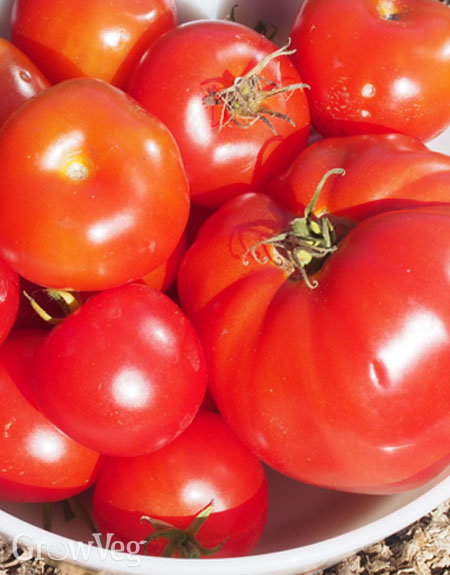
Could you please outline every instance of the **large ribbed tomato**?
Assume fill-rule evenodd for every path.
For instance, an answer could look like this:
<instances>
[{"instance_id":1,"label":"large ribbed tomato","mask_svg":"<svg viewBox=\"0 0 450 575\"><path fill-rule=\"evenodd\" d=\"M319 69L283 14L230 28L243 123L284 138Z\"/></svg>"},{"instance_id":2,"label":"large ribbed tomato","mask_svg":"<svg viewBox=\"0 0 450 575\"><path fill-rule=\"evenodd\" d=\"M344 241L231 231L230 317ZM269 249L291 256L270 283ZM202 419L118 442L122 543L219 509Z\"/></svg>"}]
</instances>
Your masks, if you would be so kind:
<instances>
[{"instance_id":1,"label":"large ribbed tomato","mask_svg":"<svg viewBox=\"0 0 450 575\"><path fill-rule=\"evenodd\" d=\"M450 388L446 380L450 365L450 207L432 206L379 213L354 225L329 215L318 218L310 211L290 213L268 196L256 193L240 196L225 204L206 222L181 264L178 286L181 302L199 330L208 359L211 390L217 406L233 430L263 460L278 470L302 481L338 489L371 493L400 491L426 482L450 462ZM344 230L344 237L333 237Z\"/></svg>"}]
</instances>

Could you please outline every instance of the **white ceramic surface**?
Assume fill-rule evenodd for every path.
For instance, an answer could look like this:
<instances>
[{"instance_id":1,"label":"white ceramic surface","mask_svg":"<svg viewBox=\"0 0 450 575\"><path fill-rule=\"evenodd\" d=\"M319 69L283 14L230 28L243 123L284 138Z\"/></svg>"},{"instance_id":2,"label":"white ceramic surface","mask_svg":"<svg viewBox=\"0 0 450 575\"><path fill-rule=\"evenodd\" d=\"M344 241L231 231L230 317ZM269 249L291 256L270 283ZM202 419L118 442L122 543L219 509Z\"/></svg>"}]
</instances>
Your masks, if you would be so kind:
<instances>
[{"instance_id":1,"label":"white ceramic surface","mask_svg":"<svg viewBox=\"0 0 450 575\"><path fill-rule=\"evenodd\" d=\"M95 547L93 538L78 519L67 524L56 514L53 534L40 528L40 512L38 506L0 503L0 533L18 539L31 546L44 557L49 556L56 562L64 561L72 566L74 573L91 572L134 575L299 575L314 571L324 566L333 564L345 557L404 528L450 497L450 468L431 483L417 490L390 496L369 496L346 494L304 485L268 469L270 492L270 510L267 525L260 543L251 557L231 559L187 560L141 557ZM238 17L250 25L259 19L279 27L278 43L283 41L301 0L239 0ZM179 15L181 20L224 17L235 2L224 0L179 0ZM7 22L12 0L0 0L0 30L3 36L8 34ZM450 130L429 144L432 149L450 154Z\"/></svg>"}]
</instances>

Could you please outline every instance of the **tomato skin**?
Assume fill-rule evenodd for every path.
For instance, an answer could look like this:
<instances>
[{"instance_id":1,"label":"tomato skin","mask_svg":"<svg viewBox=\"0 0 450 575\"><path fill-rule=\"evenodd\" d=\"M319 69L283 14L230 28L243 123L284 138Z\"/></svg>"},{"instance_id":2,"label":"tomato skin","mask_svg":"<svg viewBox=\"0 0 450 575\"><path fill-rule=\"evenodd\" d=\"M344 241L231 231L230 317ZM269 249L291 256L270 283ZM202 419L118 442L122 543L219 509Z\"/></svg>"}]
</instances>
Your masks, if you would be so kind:
<instances>
[{"instance_id":1,"label":"tomato skin","mask_svg":"<svg viewBox=\"0 0 450 575\"><path fill-rule=\"evenodd\" d=\"M275 130L275 135L268 125L260 120L244 128L225 121L221 128L222 105L205 105L212 89L216 91L232 86L235 78L249 72L262 58L276 50L277 46L256 32L240 24L222 21L200 21L181 25L159 38L144 55L130 82L129 92L140 104L160 118L171 130L180 148L189 181L192 201L197 204L215 207L231 197L260 185L280 169L287 165L292 157L306 145L309 133L309 112L303 89L271 97L264 101L264 106L289 116L295 126L284 120L267 115ZM300 77L287 56L280 56L268 64L261 73L270 85L285 86L301 82Z\"/></svg>"},{"instance_id":2,"label":"tomato skin","mask_svg":"<svg viewBox=\"0 0 450 575\"><path fill-rule=\"evenodd\" d=\"M42 342L47 332L43 329L35 327L28 327L24 328L16 328L12 330L0 348L0 362L2 366L9 374L15 385L24 397L26 401L38 409L33 389L33 370L32 365L34 356L38 348Z\"/></svg>"},{"instance_id":3,"label":"tomato skin","mask_svg":"<svg viewBox=\"0 0 450 575\"><path fill-rule=\"evenodd\" d=\"M342 137L326 138L313 143L300 153L286 170L274 177L262 190L271 195L287 209L295 213L301 213L310 201L314 189L328 170L342 167L346 172L344 177L333 176L328 179L321 191L316 206L316 213L327 212L356 221L389 210L420 206L426 203L448 203L450 199L450 157L430 150L419 140L410 136L398 134L367 134Z\"/></svg>"},{"instance_id":4,"label":"tomato skin","mask_svg":"<svg viewBox=\"0 0 450 575\"><path fill-rule=\"evenodd\" d=\"M106 458L99 475L93 497L93 507L94 515L104 533L115 533L115 540L130 541L141 541L152 532L151 525L140 520L143 515L163 520L184 530L198 512L214 500L213 512L198 532L198 540L206 547L212 548L226 540L224 547L212 557L225 557L248 554L260 538L265 522L268 502L267 483L263 467L254 455L245 448L226 425L220 415L212 412L200 411L191 425L176 439L167 446L153 453L137 458ZM147 552L152 555L161 555L167 540L157 540L147 547Z\"/></svg>"},{"instance_id":5,"label":"tomato skin","mask_svg":"<svg viewBox=\"0 0 450 575\"><path fill-rule=\"evenodd\" d=\"M51 331L39 349L35 359L36 367L34 388L38 405L47 416L66 433L81 443L104 454L120 456L140 455L159 448L179 435L193 419L201 404L206 388L206 371L203 353L198 337L186 316L165 294L143 284L130 284L98 293Z\"/></svg>"},{"instance_id":6,"label":"tomato skin","mask_svg":"<svg viewBox=\"0 0 450 575\"><path fill-rule=\"evenodd\" d=\"M245 251L260 240L280 234L292 216L264 194L248 194L227 203L204 225L197 239L184 258L179 275L179 299L199 331L208 360L210 388L220 412L237 435L268 465L301 481L342 490L367 493L389 493L416 487L433 477L450 462L450 393L445 374L450 368L450 307L449 303L450 213L448 207L421 208L381 213L354 226L314 277L319 284L312 290L302 281L288 280L288 274L270 260L261 265L247 253L247 265L242 264ZM261 258L272 253L262 247L259 251Z\"/></svg>"},{"instance_id":7,"label":"tomato skin","mask_svg":"<svg viewBox=\"0 0 450 575\"><path fill-rule=\"evenodd\" d=\"M175 2L171 0L100 0L93 2L86 0L47 0L43 3L39 0L15 0L12 13L11 34L13 42L25 52L42 70L53 84L72 78L84 76L98 78L124 89L128 82L130 76L143 53L158 36L175 26L177 17Z\"/></svg>"},{"instance_id":8,"label":"tomato skin","mask_svg":"<svg viewBox=\"0 0 450 575\"><path fill-rule=\"evenodd\" d=\"M16 273L0 258L0 344L4 341L12 328L18 313L20 297L20 286L19 279Z\"/></svg>"},{"instance_id":9,"label":"tomato skin","mask_svg":"<svg viewBox=\"0 0 450 575\"><path fill-rule=\"evenodd\" d=\"M32 359L46 332L38 330L16 330L0 348L0 393L9 400L1 402L0 413L0 425L3 431L0 437L0 456L2 471L0 475L0 498L4 500L28 502L56 501L70 497L88 488L94 482L101 460L99 454L75 442L60 431L29 401L32 376Z\"/></svg>"},{"instance_id":10,"label":"tomato skin","mask_svg":"<svg viewBox=\"0 0 450 575\"><path fill-rule=\"evenodd\" d=\"M0 132L0 161L4 167L0 195L2 207L0 218L0 253L20 275L38 285L82 291L97 291L140 278L163 263L175 248L185 228L189 210L189 190L178 149L171 135L162 123L143 110L123 92L99 80L75 78L54 86L23 105Z\"/></svg>"},{"instance_id":11,"label":"tomato skin","mask_svg":"<svg viewBox=\"0 0 450 575\"><path fill-rule=\"evenodd\" d=\"M10 42L4 38L0 38L0 128L6 120L22 103L46 89L50 87L50 83L32 62L29 58Z\"/></svg>"},{"instance_id":12,"label":"tomato skin","mask_svg":"<svg viewBox=\"0 0 450 575\"><path fill-rule=\"evenodd\" d=\"M141 279L147 285L155 289L166 292L175 282L179 266L186 250L186 246L187 242L186 233L183 233L177 245L172 253L166 261Z\"/></svg>"},{"instance_id":13,"label":"tomato skin","mask_svg":"<svg viewBox=\"0 0 450 575\"><path fill-rule=\"evenodd\" d=\"M306 0L301 6L291 29L292 47L297 52L291 57L303 78L311 87L307 92L312 124L323 136L340 136L371 132L399 131L429 141L450 125L450 54L448 48L448 39L450 32L450 12L444 4L430 0L394 0L388 3L381 0Z\"/></svg>"}]
</instances>

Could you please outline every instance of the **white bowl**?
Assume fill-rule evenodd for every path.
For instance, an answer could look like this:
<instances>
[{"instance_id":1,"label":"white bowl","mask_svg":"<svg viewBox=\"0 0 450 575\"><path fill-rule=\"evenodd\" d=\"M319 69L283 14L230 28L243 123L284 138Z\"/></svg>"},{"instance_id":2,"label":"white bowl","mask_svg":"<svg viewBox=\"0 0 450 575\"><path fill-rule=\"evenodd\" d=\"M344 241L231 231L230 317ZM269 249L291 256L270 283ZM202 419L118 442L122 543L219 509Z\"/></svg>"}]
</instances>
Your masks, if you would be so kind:
<instances>
[{"instance_id":1,"label":"white bowl","mask_svg":"<svg viewBox=\"0 0 450 575\"><path fill-rule=\"evenodd\" d=\"M450 497L450 467L432 482L416 490L389 496L370 496L347 494L308 486L289 479L271 470L267 470L269 482L269 515L267 525L260 542L252 555L244 558L196 560L156 558L123 553L116 548L106 550L95 546L95 540L78 518L68 523L56 514L53 533L41 529L39 506L22 504L0 503L0 532L16 543L20 542L32 548L35 555L70 568L70 573L99 573L135 575L301 575L334 564L353 553L406 527L427 513ZM239 0L238 17L250 25L259 19L279 27L278 42L283 42L301 0ZM228 14L234 2L227 0L178 0L180 20L203 18L222 18ZM0 0L0 33L8 36L8 21L12 0ZM450 130L429 144L431 149L450 154Z\"/></svg>"},{"instance_id":2,"label":"white bowl","mask_svg":"<svg viewBox=\"0 0 450 575\"><path fill-rule=\"evenodd\" d=\"M78 518L66 524L60 515L55 514L54 532L50 533L39 527L40 513L38 506L21 504L0 503L0 532L17 542L32 548L35 555L71 569L71 574L90 572L115 575L302 575L336 563L357 551L403 529L450 497L450 468L431 483L419 489L401 494L388 496L371 496L348 494L311 487L289 479L271 470L267 470L269 482L269 517L262 539L251 556L241 558L197 560L157 558L123 553L117 547L107 550L95 547L95 540Z\"/></svg>"}]
</instances>

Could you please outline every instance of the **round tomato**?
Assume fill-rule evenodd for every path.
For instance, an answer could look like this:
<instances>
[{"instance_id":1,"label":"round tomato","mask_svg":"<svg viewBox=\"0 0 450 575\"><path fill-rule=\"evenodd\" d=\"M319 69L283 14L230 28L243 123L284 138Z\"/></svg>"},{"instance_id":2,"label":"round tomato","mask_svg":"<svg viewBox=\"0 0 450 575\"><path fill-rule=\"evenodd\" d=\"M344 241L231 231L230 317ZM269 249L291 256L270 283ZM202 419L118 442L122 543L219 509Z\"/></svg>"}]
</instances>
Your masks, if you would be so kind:
<instances>
[{"instance_id":1,"label":"round tomato","mask_svg":"<svg viewBox=\"0 0 450 575\"><path fill-rule=\"evenodd\" d=\"M205 205L217 206L230 197L249 190L263 183L281 168L285 167L298 151L306 145L309 133L309 112L300 77L285 52L257 32L237 23L221 21L199 21L179 26L160 37L145 54L130 82L129 93L168 126L179 145L190 184L192 202Z\"/></svg>"},{"instance_id":2,"label":"round tomato","mask_svg":"<svg viewBox=\"0 0 450 575\"><path fill-rule=\"evenodd\" d=\"M450 199L450 156L430 151L420 140L402 134L369 134L322 139L312 144L300 153L286 170L276 176L262 189L270 194L292 212L301 213L311 199L311 190L326 172L338 166L346 171L345 177L328 178L322 188L315 207L316 213L330 213L357 221L383 211L408 207L414 207L428 203L448 203Z\"/></svg>"},{"instance_id":3,"label":"round tomato","mask_svg":"<svg viewBox=\"0 0 450 575\"><path fill-rule=\"evenodd\" d=\"M446 382L450 364L450 206L437 206L380 213L355 225L343 238L334 238L333 217L288 213L267 195L254 193L235 198L223 206L206 222L181 264L178 286L181 303L198 328L208 360L211 391L220 412L234 431L254 453L275 469L299 480L336 489L369 493L388 493L415 487L432 478L450 462L450 388Z\"/></svg>"},{"instance_id":4,"label":"round tomato","mask_svg":"<svg viewBox=\"0 0 450 575\"><path fill-rule=\"evenodd\" d=\"M201 404L206 388L206 372L203 352L197 335L182 311L162 292L141 284L127 284L95 295L51 331L40 347L35 358L35 392L38 404L44 413L59 427L76 440L104 454L126 456L139 455L158 449L176 437L190 424Z\"/></svg>"},{"instance_id":5,"label":"round tomato","mask_svg":"<svg viewBox=\"0 0 450 575\"><path fill-rule=\"evenodd\" d=\"M35 327L18 328L11 331L4 343L0 347L0 362L9 374L14 384L28 402L37 408L37 405L33 389L33 371L32 362L37 349L42 342L47 332L45 330Z\"/></svg>"},{"instance_id":6,"label":"round tomato","mask_svg":"<svg viewBox=\"0 0 450 575\"><path fill-rule=\"evenodd\" d=\"M29 59L15 46L4 38L0 38L0 127L4 123L9 116L25 101L49 87L51 85L44 76Z\"/></svg>"},{"instance_id":7,"label":"round tomato","mask_svg":"<svg viewBox=\"0 0 450 575\"><path fill-rule=\"evenodd\" d=\"M144 276L142 280L146 285L162 291L167 291L175 282L179 266L186 250L187 238L184 232L177 245L172 253L166 261L155 269Z\"/></svg>"},{"instance_id":8,"label":"round tomato","mask_svg":"<svg viewBox=\"0 0 450 575\"><path fill-rule=\"evenodd\" d=\"M217 413L200 411L191 425L176 439L165 447L153 453L135 458L106 458L97 481L93 497L93 512L103 534L114 534L114 539L126 542L132 541L141 543L140 551L155 555L170 555L186 557L205 556L223 557L247 554L253 549L260 537L265 523L268 503L267 484L264 470L260 462L236 437ZM192 536L176 545L171 537L158 537L159 530L173 528L175 537L186 531ZM144 541L149 536L154 537L147 545Z\"/></svg>"},{"instance_id":9,"label":"round tomato","mask_svg":"<svg viewBox=\"0 0 450 575\"><path fill-rule=\"evenodd\" d=\"M20 283L17 275L5 262L0 259L0 344L4 341L13 326L17 316L19 308L20 296Z\"/></svg>"},{"instance_id":10,"label":"round tomato","mask_svg":"<svg viewBox=\"0 0 450 575\"><path fill-rule=\"evenodd\" d=\"M31 58L53 83L76 77L85 76L99 78L124 89L131 74L143 53L158 36L173 27L176 22L176 9L174 0L62 0L14 0L11 27L11 35L13 42Z\"/></svg>"},{"instance_id":11,"label":"round tomato","mask_svg":"<svg viewBox=\"0 0 450 575\"><path fill-rule=\"evenodd\" d=\"M2 186L0 192L0 254L20 275L37 284L62 289L97 291L140 278L166 261L183 234L189 211L189 190L178 149L171 135L161 122L143 110L126 94L102 81L91 79L73 79L54 86L24 104L0 132L0 162L2 166Z\"/></svg>"},{"instance_id":12,"label":"round tomato","mask_svg":"<svg viewBox=\"0 0 450 575\"><path fill-rule=\"evenodd\" d=\"M29 401L33 372L32 362L37 349L46 334L38 330L16 330L0 348L0 393L5 400L0 403L0 458L1 462L0 485L0 498L4 500L36 502L61 500L72 496L88 488L95 479L100 460L99 454L79 444L68 437L58 429Z\"/></svg>"},{"instance_id":13,"label":"round tomato","mask_svg":"<svg viewBox=\"0 0 450 575\"><path fill-rule=\"evenodd\" d=\"M296 51L292 58L302 77L312 88L306 92L310 107L312 124L323 136L338 136L368 132L397 131L412 135L423 140L431 140L450 125L450 9L442 3L430 0L304 0L291 29L292 46Z\"/></svg>"}]
</instances>

